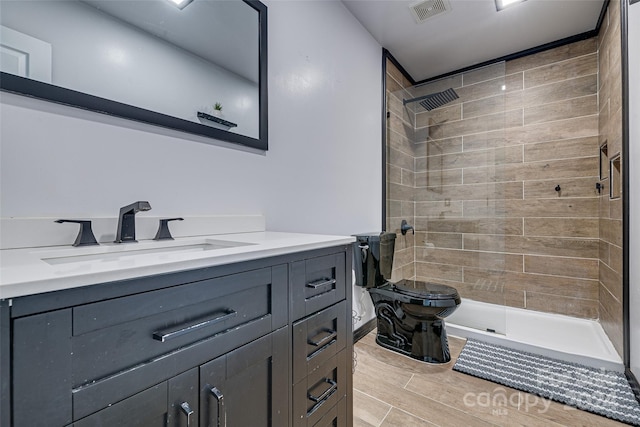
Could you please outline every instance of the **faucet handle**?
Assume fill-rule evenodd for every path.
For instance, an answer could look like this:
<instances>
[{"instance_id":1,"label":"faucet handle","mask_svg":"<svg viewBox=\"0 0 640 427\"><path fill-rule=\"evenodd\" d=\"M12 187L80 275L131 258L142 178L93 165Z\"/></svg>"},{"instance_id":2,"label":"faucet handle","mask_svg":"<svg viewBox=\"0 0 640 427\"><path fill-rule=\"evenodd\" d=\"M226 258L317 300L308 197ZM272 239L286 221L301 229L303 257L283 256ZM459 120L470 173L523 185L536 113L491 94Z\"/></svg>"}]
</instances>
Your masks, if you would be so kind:
<instances>
[{"instance_id":1,"label":"faucet handle","mask_svg":"<svg viewBox=\"0 0 640 427\"><path fill-rule=\"evenodd\" d=\"M168 221L182 221L185 219L180 217L175 217L177 218L173 218L161 219L159 221L159 227L157 232L153 240L173 240L173 238L168 227Z\"/></svg>"},{"instance_id":2,"label":"faucet handle","mask_svg":"<svg viewBox=\"0 0 640 427\"><path fill-rule=\"evenodd\" d=\"M406 234L410 229L415 236L415 231L414 227L408 224L406 220L403 219L401 223L401 231L402 235L406 235Z\"/></svg>"},{"instance_id":3,"label":"faucet handle","mask_svg":"<svg viewBox=\"0 0 640 427\"><path fill-rule=\"evenodd\" d=\"M73 245L74 247L80 246L99 245L93 233L91 224L91 220L76 220L61 219L54 221L57 223L75 223L80 224L80 227L78 235Z\"/></svg>"}]
</instances>

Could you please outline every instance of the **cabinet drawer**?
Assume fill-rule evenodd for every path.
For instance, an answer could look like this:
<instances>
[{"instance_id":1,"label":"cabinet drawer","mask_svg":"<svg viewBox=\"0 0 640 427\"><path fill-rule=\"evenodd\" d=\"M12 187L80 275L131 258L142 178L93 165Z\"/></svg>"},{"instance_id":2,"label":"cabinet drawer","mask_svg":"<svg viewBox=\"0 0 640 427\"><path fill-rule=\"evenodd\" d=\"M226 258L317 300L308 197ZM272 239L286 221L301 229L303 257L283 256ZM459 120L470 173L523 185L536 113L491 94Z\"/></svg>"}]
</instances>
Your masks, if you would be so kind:
<instances>
[{"instance_id":1,"label":"cabinet drawer","mask_svg":"<svg viewBox=\"0 0 640 427\"><path fill-rule=\"evenodd\" d=\"M347 424L347 399L343 398L320 419L313 427L346 427L351 424Z\"/></svg>"},{"instance_id":2,"label":"cabinet drawer","mask_svg":"<svg viewBox=\"0 0 640 427\"><path fill-rule=\"evenodd\" d=\"M265 268L82 306L73 308L72 364L73 410L75 420L123 398L132 391L140 390L192 366L218 356L265 335L287 323L287 270L285 265L271 268Z\"/></svg>"},{"instance_id":3,"label":"cabinet drawer","mask_svg":"<svg viewBox=\"0 0 640 427\"><path fill-rule=\"evenodd\" d=\"M77 307L73 309L73 348L74 386L78 386L110 375L207 338L224 333L230 340L240 326L253 322L269 323L267 333L285 324L286 320L281 318L274 322L273 316L277 316L277 301L271 301L273 295L283 294L272 288L279 285L273 282L271 267L237 274ZM239 341L236 346L245 344Z\"/></svg>"},{"instance_id":4,"label":"cabinet drawer","mask_svg":"<svg viewBox=\"0 0 640 427\"><path fill-rule=\"evenodd\" d=\"M347 331L350 320L347 313L346 300L323 310L295 323L293 327L293 383L296 383L315 370L329 358L345 348Z\"/></svg>"},{"instance_id":5,"label":"cabinet drawer","mask_svg":"<svg viewBox=\"0 0 640 427\"><path fill-rule=\"evenodd\" d=\"M345 252L313 258L291 264L292 297L291 313L294 320L296 320L318 311L344 299L346 294Z\"/></svg>"},{"instance_id":6,"label":"cabinet drawer","mask_svg":"<svg viewBox=\"0 0 640 427\"><path fill-rule=\"evenodd\" d=\"M347 352L344 350L329 359L308 376L293 387L293 416L294 426L314 426L347 394L347 377L346 362Z\"/></svg>"}]
</instances>

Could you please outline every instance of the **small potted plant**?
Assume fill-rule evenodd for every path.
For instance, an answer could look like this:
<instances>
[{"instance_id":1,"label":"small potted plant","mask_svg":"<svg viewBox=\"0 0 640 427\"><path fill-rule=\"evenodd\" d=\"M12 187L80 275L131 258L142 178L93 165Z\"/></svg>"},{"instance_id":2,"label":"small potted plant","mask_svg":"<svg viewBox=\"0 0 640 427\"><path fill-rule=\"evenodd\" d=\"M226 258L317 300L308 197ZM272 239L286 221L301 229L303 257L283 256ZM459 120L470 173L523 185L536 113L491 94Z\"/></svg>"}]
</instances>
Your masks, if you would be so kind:
<instances>
[{"instance_id":1,"label":"small potted plant","mask_svg":"<svg viewBox=\"0 0 640 427\"><path fill-rule=\"evenodd\" d=\"M212 115L217 117L221 118L223 117L222 112L222 105L220 102L216 102L214 105L212 113Z\"/></svg>"}]
</instances>

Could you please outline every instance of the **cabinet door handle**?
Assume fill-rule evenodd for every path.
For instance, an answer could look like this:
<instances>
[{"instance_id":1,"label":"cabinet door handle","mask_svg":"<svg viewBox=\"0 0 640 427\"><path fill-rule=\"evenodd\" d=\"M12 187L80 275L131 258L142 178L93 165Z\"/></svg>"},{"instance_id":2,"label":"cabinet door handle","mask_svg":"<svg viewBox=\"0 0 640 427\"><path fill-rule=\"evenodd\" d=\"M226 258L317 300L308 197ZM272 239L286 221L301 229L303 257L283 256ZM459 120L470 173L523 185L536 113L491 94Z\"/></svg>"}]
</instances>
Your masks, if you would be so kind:
<instances>
[{"instance_id":1,"label":"cabinet door handle","mask_svg":"<svg viewBox=\"0 0 640 427\"><path fill-rule=\"evenodd\" d=\"M201 329L208 326L221 322L234 317L238 314L236 311L230 309L220 312L216 312L213 316L209 316L192 321L188 323L153 332L153 339L163 342Z\"/></svg>"},{"instance_id":2,"label":"cabinet door handle","mask_svg":"<svg viewBox=\"0 0 640 427\"><path fill-rule=\"evenodd\" d=\"M331 379L327 378L325 378L325 382L329 384L331 386L326 390L319 396L314 396L310 393L308 393L308 398L313 401L317 403L323 401L324 401L329 398L332 393L337 389L337 382Z\"/></svg>"},{"instance_id":3,"label":"cabinet door handle","mask_svg":"<svg viewBox=\"0 0 640 427\"><path fill-rule=\"evenodd\" d=\"M326 329L311 339L308 340L308 344L313 345L317 347L319 347L323 345L327 342L333 339L337 336L337 331L329 330ZM323 337L318 340L316 338L321 335L325 335Z\"/></svg>"},{"instance_id":4,"label":"cabinet door handle","mask_svg":"<svg viewBox=\"0 0 640 427\"><path fill-rule=\"evenodd\" d=\"M224 397L221 391L216 387L210 389L211 394L216 398L218 409L217 423L216 426L219 427L226 427L226 408L224 404Z\"/></svg>"},{"instance_id":5,"label":"cabinet door handle","mask_svg":"<svg viewBox=\"0 0 640 427\"><path fill-rule=\"evenodd\" d=\"M320 288L318 287L330 286L334 285L336 283L336 279L332 279L324 278L311 282L307 283L306 286L307 287L315 289Z\"/></svg>"},{"instance_id":6,"label":"cabinet door handle","mask_svg":"<svg viewBox=\"0 0 640 427\"><path fill-rule=\"evenodd\" d=\"M186 419L187 423L186 422L186 427L190 427L191 416L194 412L190 407L188 403L189 402L184 402L182 403L181 403L180 407L184 415L186 415Z\"/></svg>"}]
</instances>

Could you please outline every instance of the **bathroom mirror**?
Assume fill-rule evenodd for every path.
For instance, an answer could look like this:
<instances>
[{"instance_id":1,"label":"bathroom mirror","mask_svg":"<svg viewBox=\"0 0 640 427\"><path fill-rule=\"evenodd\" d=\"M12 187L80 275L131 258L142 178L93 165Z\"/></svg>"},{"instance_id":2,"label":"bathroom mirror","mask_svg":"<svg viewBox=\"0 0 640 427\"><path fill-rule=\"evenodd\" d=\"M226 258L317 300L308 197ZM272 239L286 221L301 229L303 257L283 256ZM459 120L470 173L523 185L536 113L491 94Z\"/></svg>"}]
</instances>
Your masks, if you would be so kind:
<instances>
[{"instance_id":1,"label":"bathroom mirror","mask_svg":"<svg viewBox=\"0 0 640 427\"><path fill-rule=\"evenodd\" d=\"M261 2L252 0L181 0L145 0L2 0L0 4L0 89L20 94L260 149L268 150L267 95L267 9Z\"/></svg>"}]
</instances>

